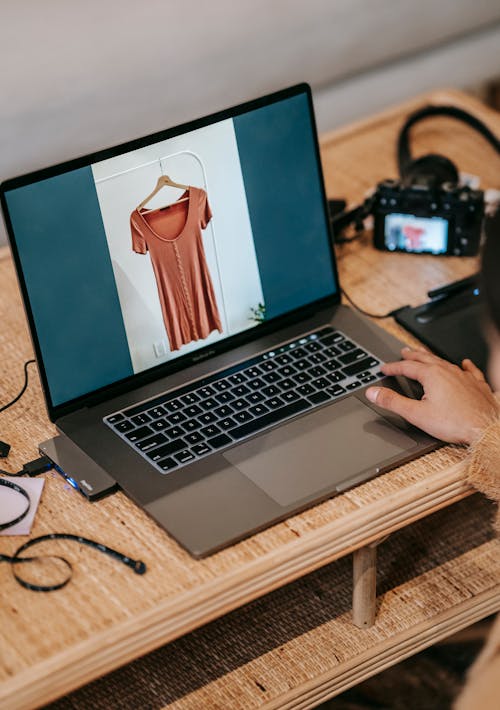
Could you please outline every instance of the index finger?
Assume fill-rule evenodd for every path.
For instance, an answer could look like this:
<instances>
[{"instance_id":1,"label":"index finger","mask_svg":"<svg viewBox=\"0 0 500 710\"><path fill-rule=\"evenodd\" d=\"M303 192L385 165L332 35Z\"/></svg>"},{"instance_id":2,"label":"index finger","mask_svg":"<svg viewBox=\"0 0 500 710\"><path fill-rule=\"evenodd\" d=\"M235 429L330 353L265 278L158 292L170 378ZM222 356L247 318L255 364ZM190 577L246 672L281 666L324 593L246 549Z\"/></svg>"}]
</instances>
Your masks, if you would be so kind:
<instances>
[{"instance_id":1,"label":"index finger","mask_svg":"<svg viewBox=\"0 0 500 710\"><path fill-rule=\"evenodd\" d=\"M411 379L416 380L423 384L429 367L426 364L412 360L403 360L395 362L386 363L381 366L382 372L386 375L402 375Z\"/></svg>"}]
</instances>

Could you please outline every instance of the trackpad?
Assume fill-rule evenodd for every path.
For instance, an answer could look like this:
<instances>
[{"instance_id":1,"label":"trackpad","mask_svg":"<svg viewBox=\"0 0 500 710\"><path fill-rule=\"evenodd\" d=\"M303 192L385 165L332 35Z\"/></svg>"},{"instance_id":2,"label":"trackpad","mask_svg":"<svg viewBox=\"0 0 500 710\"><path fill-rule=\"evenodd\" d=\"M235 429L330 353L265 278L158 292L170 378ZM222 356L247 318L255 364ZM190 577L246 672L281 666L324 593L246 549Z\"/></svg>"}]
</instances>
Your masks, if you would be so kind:
<instances>
[{"instance_id":1,"label":"trackpad","mask_svg":"<svg viewBox=\"0 0 500 710\"><path fill-rule=\"evenodd\" d=\"M366 473L367 478L391 459L417 446L417 442L355 397L350 397L257 437L223 454L226 459L280 505L289 506L301 500L317 496L321 491L334 490L341 482Z\"/></svg>"}]
</instances>

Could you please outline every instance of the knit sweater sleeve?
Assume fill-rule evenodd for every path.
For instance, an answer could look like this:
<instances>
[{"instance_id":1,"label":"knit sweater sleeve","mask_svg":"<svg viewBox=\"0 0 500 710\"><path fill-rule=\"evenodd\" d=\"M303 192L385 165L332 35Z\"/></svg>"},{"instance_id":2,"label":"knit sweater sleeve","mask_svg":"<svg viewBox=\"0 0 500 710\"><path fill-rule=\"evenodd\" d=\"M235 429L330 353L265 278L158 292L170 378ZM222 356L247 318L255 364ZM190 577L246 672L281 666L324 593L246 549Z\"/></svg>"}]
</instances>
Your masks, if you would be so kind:
<instances>
[{"instance_id":1,"label":"knit sweater sleeve","mask_svg":"<svg viewBox=\"0 0 500 710\"><path fill-rule=\"evenodd\" d=\"M465 686L453 705L453 710L496 710L500 707L499 703L500 687L500 616L498 616L485 645L467 675L467 680ZM493 500L500 501L500 420L488 426L479 439L471 446L468 471L468 480L477 489ZM496 519L494 525L500 535L500 516L497 511Z\"/></svg>"},{"instance_id":2,"label":"knit sweater sleeve","mask_svg":"<svg viewBox=\"0 0 500 710\"><path fill-rule=\"evenodd\" d=\"M469 481L475 488L483 493L489 498L498 502L500 501L500 420L497 420L486 429L478 440L471 446L467 476ZM498 534L500 534L500 516L498 511L494 525Z\"/></svg>"}]
</instances>

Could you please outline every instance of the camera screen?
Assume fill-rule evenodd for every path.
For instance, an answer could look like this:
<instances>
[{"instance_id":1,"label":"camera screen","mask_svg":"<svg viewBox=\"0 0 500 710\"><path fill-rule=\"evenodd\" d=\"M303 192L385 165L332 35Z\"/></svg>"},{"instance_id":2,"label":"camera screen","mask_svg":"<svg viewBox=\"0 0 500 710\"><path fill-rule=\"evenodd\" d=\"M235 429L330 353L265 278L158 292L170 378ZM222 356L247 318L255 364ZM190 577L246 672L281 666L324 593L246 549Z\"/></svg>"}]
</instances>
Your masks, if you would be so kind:
<instances>
[{"instance_id":1,"label":"camera screen","mask_svg":"<svg viewBox=\"0 0 500 710\"><path fill-rule=\"evenodd\" d=\"M448 244L448 221L440 217L420 217L410 214L393 213L385 216L384 233L385 247L392 251L398 250L417 253L422 252L437 254L446 253Z\"/></svg>"}]
</instances>

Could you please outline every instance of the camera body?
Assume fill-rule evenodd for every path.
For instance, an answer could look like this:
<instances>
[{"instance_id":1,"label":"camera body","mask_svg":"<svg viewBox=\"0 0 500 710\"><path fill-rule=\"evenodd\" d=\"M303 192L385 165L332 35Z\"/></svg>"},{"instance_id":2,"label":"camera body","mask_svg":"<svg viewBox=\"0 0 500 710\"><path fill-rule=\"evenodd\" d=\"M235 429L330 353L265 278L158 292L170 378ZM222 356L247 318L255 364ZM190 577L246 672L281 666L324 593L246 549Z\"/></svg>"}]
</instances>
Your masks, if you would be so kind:
<instances>
[{"instance_id":1,"label":"camera body","mask_svg":"<svg viewBox=\"0 0 500 710\"><path fill-rule=\"evenodd\" d=\"M449 182L439 184L424 180L418 180L409 184L399 180L386 180L378 184L373 198L372 211L374 219L374 246L379 249L415 253L442 254L461 256L471 256L477 254L479 248L484 210L484 199L483 192Z\"/></svg>"}]
</instances>

